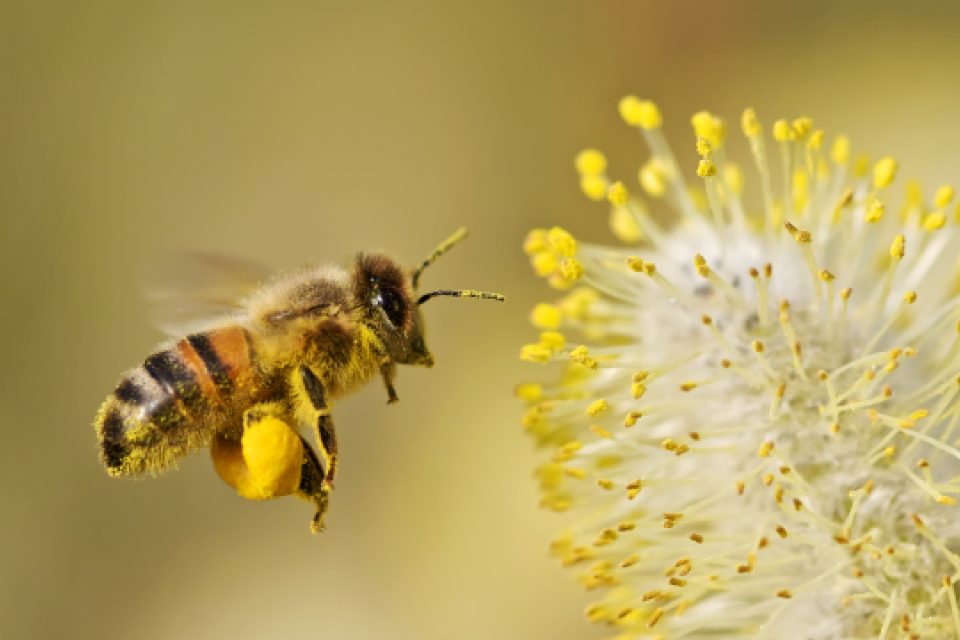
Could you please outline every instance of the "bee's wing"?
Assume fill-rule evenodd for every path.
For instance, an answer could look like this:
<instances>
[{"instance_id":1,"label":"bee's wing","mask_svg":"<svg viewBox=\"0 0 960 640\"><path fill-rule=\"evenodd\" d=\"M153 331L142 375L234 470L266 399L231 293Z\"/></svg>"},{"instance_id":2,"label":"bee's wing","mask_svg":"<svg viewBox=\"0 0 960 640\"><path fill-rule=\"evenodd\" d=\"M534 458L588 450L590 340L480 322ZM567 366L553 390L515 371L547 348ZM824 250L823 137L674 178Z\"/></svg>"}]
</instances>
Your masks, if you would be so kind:
<instances>
[{"instance_id":1,"label":"bee's wing","mask_svg":"<svg viewBox=\"0 0 960 640\"><path fill-rule=\"evenodd\" d=\"M242 308L242 300L270 277L270 271L261 265L241 259L219 255L185 251L167 265L155 280L156 284L147 289L147 297L153 322L161 330L171 336L180 336L198 331L208 326L211 319L227 314L235 313Z\"/></svg>"}]
</instances>

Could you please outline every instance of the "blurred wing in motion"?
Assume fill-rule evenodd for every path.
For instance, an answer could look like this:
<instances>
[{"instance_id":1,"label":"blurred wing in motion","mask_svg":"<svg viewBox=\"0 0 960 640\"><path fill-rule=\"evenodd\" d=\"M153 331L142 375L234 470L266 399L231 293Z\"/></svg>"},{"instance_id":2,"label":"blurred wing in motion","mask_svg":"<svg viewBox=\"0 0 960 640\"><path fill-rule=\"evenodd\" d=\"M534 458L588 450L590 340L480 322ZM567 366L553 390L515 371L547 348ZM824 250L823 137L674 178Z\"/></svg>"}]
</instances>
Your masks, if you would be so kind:
<instances>
[{"instance_id":1,"label":"blurred wing in motion","mask_svg":"<svg viewBox=\"0 0 960 640\"><path fill-rule=\"evenodd\" d=\"M156 285L147 290L151 318L155 325L165 333L175 337L197 332L208 326L211 319L226 314L234 313L242 308L243 299L269 278L272 272L261 265L241 259L211 254L189 252L182 254L168 265L155 281Z\"/></svg>"}]
</instances>

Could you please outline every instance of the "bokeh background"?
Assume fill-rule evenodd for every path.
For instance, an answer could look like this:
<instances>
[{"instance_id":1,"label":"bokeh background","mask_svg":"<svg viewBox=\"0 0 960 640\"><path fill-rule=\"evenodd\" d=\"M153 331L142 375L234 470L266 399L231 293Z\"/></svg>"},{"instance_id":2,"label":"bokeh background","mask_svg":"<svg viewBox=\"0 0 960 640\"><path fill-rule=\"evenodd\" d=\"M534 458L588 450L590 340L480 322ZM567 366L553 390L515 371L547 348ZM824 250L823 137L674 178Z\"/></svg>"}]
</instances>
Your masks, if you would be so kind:
<instances>
[{"instance_id":1,"label":"bokeh background","mask_svg":"<svg viewBox=\"0 0 960 640\"><path fill-rule=\"evenodd\" d=\"M521 409L510 397L515 381L545 374L516 358L520 344L534 337L525 318L534 301L551 293L531 275L519 245L528 227L561 224L583 239L611 242L603 208L586 201L579 192L571 158L586 145L607 149L616 175L632 179L644 151L616 114L616 101L627 92L658 100L682 159L693 161L689 114L705 107L730 119L736 142L741 109L753 105L765 121L808 114L829 131L845 130L859 151L896 154L906 174L957 184L960 4L944 2L642 2L638 0L333 1L0 2L0 560L0 638L217 638L564 639L596 637L581 616L588 597L544 552L560 519L539 510L531 473L536 457L519 424ZM387 407L379 382L337 406L343 465L324 536L309 536L310 506L290 498L263 504L241 500L216 478L206 455L194 457L160 480L110 480L98 465L90 422L122 371L137 364L162 337L149 325L142 291L150 272L185 248L241 255L282 269L315 260L343 261L357 249L383 249L412 265L459 225L469 225L473 236L427 273L426 285L485 288L507 294L508 305L447 300L426 307L436 369L401 371L398 406Z\"/></svg>"}]
</instances>

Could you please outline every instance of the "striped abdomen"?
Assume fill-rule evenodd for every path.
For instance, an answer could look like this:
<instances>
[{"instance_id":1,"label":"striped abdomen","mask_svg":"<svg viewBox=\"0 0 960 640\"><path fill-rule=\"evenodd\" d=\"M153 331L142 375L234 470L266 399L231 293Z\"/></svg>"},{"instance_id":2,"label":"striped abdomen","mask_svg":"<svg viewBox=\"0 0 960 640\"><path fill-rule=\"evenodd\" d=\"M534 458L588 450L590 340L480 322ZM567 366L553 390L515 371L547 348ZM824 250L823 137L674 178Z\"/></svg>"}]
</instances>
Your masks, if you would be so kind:
<instances>
[{"instance_id":1,"label":"striped abdomen","mask_svg":"<svg viewBox=\"0 0 960 640\"><path fill-rule=\"evenodd\" d=\"M148 357L140 367L129 372L102 406L95 422L102 460L111 475L131 475L147 471L158 472L191 450L208 445L217 426L236 417L238 404L249 394L252 382L252 350L246 331L237 325L186 336L171 346Z\"/></svg>"}]
</instances>

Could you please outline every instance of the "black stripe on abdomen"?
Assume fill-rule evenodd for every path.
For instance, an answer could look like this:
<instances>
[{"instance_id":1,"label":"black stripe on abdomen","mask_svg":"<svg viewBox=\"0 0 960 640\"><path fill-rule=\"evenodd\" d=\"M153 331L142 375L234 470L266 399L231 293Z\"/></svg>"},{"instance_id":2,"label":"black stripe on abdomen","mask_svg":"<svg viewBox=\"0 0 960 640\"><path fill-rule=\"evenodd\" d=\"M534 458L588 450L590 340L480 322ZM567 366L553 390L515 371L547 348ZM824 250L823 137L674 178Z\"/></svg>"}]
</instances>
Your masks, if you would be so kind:
<instances>
[{"instance_id":1,"label":"black stripe on abdomen","mask_svg":"<svg viewBox=\"0 0 960 640\"><path fill-rule=\"evenodd\" d=\"M114 405L108 407L103 415L102 420L99 426L101 439L101 454L104 463L110 471L116 471L122 468L129 455L130 450L126 440L126 431L125 420L118 407Z\"/></svg>"},{"instance_id":2,"label":"black stripe on abdomen","mask_svg":"<svg viewBox=\"0 0 960 640\"><path fill-rule=\"evenodd\" d=\"M207 372L223 398L227 396L233 392L233 384L228 374L227 369L210 340L208 334L194 334L187 336L186 340L203 362Z\"/></svg>"},{"instance_id":3,"label":"black stripe on abdomen","mask_svg":"<svg viewBox=\"0 0 960 640\"><path fill-rule=\"evenodd\" d=\"M157 384L163 390L162 397L151 397L149 412L163 422L176 423L173 413L182 418L178 402L189 412L202 415L208 408L201 389L193 372L171 349L154 354L147 358L143 365L144 370Z\"/></svg>"}]
</instances>

